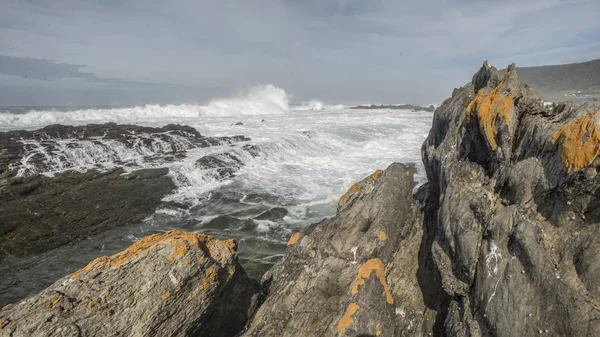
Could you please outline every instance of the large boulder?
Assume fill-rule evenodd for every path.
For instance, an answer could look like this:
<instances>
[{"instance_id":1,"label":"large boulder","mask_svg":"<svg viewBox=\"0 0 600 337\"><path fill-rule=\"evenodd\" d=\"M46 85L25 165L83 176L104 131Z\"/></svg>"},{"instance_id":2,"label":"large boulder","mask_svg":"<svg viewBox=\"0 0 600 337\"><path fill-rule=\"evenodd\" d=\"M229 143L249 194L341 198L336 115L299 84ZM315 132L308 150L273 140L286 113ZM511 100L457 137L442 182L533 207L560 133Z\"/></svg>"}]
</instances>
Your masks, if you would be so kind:
<instances>
[{"instance_id":1,"label":"large boulder","mask_svg":"<svg viewBox=\"0 0 600 337\"><path fill-rule=\"evenodd\" d=\"M249 279L237 261L236 244L233 240L218 240L206 235L179 231L172 231L161 235L157 234L143 238L124 251L114 255L101 257L91 262L84 268L59 280L47 289L17 304L4 307L0 312L0 336L213 336L234 336L242 329L258 303L260 286Z\"/></svg>"},{"instance_id":2,"label":"large boulder","mask_svg":"<svg viewBox=\"0 0 600 337\"><path fill-rule=\"evenodd\" d=\"M425 308L417 280L418 254L422 234L418 205L412 198L414 168L400 164L393 164L384 171L379 170L353 186L340 198L337 215L331 219L312 225L302 232L294 233L289 240L287 253L274 267L263 276L263 285L269 290L266 302L260 307L243 336L412 336L421 330L423 313Z\"/></svg>"},{"instance_id":3,"label":"large boulder","mask_svg":"<svg viewBox=\"0 0 600 337\"><path fill-rule=\"evenodd\" d=\"M495 68L485 63L469 85L457 90L435 112L432 128L422 150L429 185L425 208L424 235L421 266L424 274L431 275L435 280L423 297L429 308L438 312L434 333L441 335L462 336L527 336L540 333L555 336L600 336L600 211L600 177L597 173L600 165L600 115L595 107L588 105L556 104L546 108L538 91L520 82L514 65L509 66L502 77Z\"/></svg>"}]
</instances>

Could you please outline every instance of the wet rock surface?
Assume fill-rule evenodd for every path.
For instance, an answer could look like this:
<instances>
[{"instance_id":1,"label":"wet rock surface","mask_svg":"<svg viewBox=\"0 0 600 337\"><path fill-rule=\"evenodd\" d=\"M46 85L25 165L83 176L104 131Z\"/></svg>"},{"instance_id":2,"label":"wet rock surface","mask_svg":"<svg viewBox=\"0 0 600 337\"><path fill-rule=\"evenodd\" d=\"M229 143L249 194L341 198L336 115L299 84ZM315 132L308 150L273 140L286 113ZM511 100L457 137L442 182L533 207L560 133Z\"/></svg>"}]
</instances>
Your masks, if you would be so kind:
<instances>
[{"instance_id":1,"label":"wet rock surface","mask_svg":"<svg viewBox=\"0 0 600 337\"><path fill-rule=\"evenodd\" d=\"M233 336L241 330L258 303L260 286L248 278L237 262L236 243L232 240L216 240L207 235L175 231L157 234L143 238L124 251L108 257L101 257L91 262L84 268L59 280L43 291L17 304L6 306L0 312L0 336Z\"/></svg>"},{"instance_id":2,"label":"wet rock surface","mask_svg":"<svg viewBox=\"0 0 600 337\"><path fill-rule=\"evenodd\" d=\"M161 204L161 199L176 187L170 178L166 176L168 168L139 170L125 175L123 169L115 169L108 172L64 173L52 177L38 176L23 178L14 178L11 183L0 190L0 261L12 256L21 256L38 254L87 237L94 234L114 227L137 223L150 214Z\"/></svg>"},{"instance_id":3,"label":"wet rock surface","mask_svg":"<svg viewBox=\"0 0 600 337\"><path fill-rule=\"evenodd\" d=\"M384 171L379 170L353 186L340 199L336 217L313 225L303 232L293 234L288 243L288 250L284 258L263 276L263 284L268 292L265 303L261 306L243 336L380 336L412 336L420 330L424 307L416 277L418 265L417 257L421 236L419 208L412 198L414 168L399 164L393 164Z\"/></svg>"}]
</instances>

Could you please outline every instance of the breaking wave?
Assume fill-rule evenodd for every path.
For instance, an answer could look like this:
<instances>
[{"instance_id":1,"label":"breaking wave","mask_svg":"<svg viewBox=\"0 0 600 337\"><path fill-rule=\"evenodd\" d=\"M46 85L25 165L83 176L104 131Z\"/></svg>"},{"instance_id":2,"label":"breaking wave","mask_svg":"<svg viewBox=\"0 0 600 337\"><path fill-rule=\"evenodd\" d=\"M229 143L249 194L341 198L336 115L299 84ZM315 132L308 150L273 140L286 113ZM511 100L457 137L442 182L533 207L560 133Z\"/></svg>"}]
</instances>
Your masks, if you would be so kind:
<instances>
[{"instance_id":1,"label":"breaking wave","mask_svg":"<svg viewBox=\"0 0 600 337\"><path fill-rule=\"evenodd\" d=\"M254 115L264 115L283 114L289 111L289 96L283 89L270 85L261 85L250 88L246 94L227 98L215 99L204 105L183 104L179 105L164 105L152 104L140 106L117 108L100 108L78 109L64 111L52 109L48 110L39 110L33 109L27 112L13 113L6 112L0 113L0 131L21 128L31 129L53 124L82 125L90 123L101 123L108 122L141 124L156 123L161 123L168 120L178 120L183 121L200 117L224 117Z\"/></svg>"}]
</instances>

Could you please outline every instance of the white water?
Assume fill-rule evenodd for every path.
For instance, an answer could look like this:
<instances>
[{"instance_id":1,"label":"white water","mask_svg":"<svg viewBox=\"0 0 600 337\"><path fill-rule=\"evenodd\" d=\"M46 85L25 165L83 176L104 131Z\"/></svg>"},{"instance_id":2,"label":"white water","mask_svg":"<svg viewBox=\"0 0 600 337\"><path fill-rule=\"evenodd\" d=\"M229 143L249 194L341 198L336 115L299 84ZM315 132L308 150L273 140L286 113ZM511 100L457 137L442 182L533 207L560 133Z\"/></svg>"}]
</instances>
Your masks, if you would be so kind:
<instances>
[{"instance_id":1,"label":"white water","mask_svg":"<svg viewBox=\"0 0 600 337\"><path fill-rule=\"evenodd\" d=\"M0 131L15 129L33 129L56 123L78 125L82 124L111 122L158 126L173 123L186 124L196 128L203 136L222 136L243 135L252 139L246 143L188 150L185 160L170 163L148 159L165 151L160 142L147 146L127 148L106 140L101 145L88 141L75 148L64 145L68 142L63 140L57 152L47 154L49 165L46 174L70 170L107 169L126 164L129 170L148 167L166 166L170 168L170 176L178 187L175 193L166 197L165 201L188 205L185 209L166 205L147 220L147 230L164 230L176 228L206 232L217 236L234 237L242 241L240 245L242 257L257 263L270 263L282 253L285 241L291 232L335 213L338 198L356 181L378 169L383 169L393 162L415 163L418 169L417 180L424 180L420 154L420 147L430 128L432 113L397 110L352 110L340 105L333 106L314 100L298 106L290 106L288 94L272 85L252 88L245 96L214 100L206 105L151 105L127 108L31 111L23 114L0 113ZM196 160L208 154L232 152L243 162L243 166L233 179L219 180L215 178L214 171L197 169ZM282 220L252 220L255 216L273 207L283 207L289 212ZM254 157L240 148L248 143L258 148L258 156ZM25 159L18 168L23 171L32 170ZM227 215L226 225L217 225L216 220ZM137 238L144 233L123 233ZM62 156L60 162L53 161L53 157ZM181 148L188 149L182 139Z\"/></svg>"}]
</instances>

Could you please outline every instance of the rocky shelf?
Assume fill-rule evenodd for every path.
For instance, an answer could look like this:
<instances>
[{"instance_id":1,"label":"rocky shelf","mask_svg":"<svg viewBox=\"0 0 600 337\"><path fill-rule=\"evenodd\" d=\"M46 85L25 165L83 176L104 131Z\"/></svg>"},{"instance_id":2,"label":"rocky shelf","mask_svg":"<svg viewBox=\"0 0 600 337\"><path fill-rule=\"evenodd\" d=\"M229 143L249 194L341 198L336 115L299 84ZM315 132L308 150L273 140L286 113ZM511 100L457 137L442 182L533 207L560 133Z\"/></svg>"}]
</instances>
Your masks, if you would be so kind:
<instances>
[{"instance_id":1,"label":"rocky shelf","mask_svg":"<svg viewBox=\"0 0 600 337\"><path fill-rule=\"evenodd\" d=\"M144 238L119 254L93 260L87 267L61 279L45 290L0 311L0 336L45 336L53 333L65 335L194 336L600 336L600 158L600 117L595 106L566 103L545 107L540 93L520 82L514 65L509 66L502 75L486 62L467 86L458 89L435 111L432 128L421 150L429 181L414 193L414 167L396 163L369 176L352 186L339 200L337 215L290 236L287 253L258 283L247 278L237 262L234 241L219 241L204 235L176 231Z\"/></svg>"}]
</instances>

